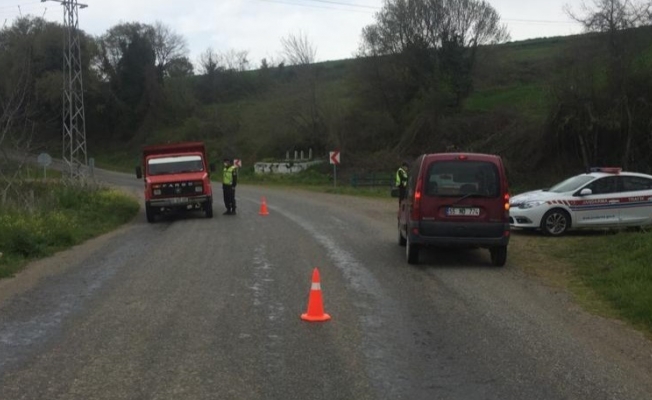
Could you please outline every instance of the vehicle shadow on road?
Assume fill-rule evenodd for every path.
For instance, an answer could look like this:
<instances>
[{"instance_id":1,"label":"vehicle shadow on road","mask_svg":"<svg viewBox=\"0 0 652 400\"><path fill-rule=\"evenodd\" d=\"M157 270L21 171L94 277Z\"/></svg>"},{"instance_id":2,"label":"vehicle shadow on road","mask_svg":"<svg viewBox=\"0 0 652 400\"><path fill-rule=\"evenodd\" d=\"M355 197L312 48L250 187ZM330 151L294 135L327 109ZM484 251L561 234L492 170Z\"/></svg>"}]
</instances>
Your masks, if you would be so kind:
<instances>
[{"instance_id":1,"label":"vehicle shadow on road","mask_svg":"<svg viewBox=\"0 0 652 400\"><path fill-rule=\"evenodd\" d=\"M180 211L172 211L161 214L156 215L154 225L159 224L169 224L180 221L202 219L211 220L206 218L203 211L195 210L188 211L182 210ZM144 224L148 224L144 210L141 210L136 217L136 221ZM218 216L222 218L222 215Z\"/></svg>"},{"instance_id":2,"label":"vehicle shadow on road","mask_svg":"<svg viewBox=\"0 0 652 400\"><path fill-rule=\"evenodd\" d=\"M420 257L419 264L415 267L420 268L453 269L457 268L470 269L480 269L493 268L488 250L479 248L442 247L425 247L420 250Z\"/></svg>"}]
</instances>

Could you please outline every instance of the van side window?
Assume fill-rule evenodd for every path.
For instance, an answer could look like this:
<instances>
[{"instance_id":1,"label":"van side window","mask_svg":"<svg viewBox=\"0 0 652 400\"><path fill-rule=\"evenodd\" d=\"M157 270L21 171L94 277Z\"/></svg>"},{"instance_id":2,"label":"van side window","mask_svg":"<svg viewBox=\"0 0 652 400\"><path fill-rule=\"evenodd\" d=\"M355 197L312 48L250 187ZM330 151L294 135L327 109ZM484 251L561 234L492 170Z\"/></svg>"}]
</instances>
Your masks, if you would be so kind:
<instances>
[{"instance_id":1,"label":"van side window","mask_svg":"<svg viewBox=\"0 0 652 400\"><path fill-rule=\"evenodd\" d=\"M425 195L429 196L448 197L476 196L481 197L496 197L500 196L500 180L497 167L493 163L481 161L452 160L450 161L435 161L429 166L427 177L425 184Z\"/></svg>"}]
</instances>

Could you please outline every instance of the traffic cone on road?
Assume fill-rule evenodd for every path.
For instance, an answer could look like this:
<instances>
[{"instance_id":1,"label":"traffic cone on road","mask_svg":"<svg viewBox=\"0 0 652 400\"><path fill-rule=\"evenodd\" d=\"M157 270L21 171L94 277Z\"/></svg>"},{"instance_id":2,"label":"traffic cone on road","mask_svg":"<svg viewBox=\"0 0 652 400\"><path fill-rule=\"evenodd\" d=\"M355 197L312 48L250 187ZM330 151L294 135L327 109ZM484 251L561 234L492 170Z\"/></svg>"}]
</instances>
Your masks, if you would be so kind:
<instances>
[{"instance_id":1,"label":"traffic cone on road","mask_svg":"<svg viewBox=\"0 0 652 400\"><path fill-rule=\"evenodd\" d=\"M265 197L262 197L261 200L261 204L259 214L263 216L265 216L269 215L269 214Z\"/></svg>"},{"instance_id":2,"label":"traffic cone on road","mask_svg":"<svg viewBox=\"0 0 652 400\"><path fill-rule=\"evenodd\" d=\"M309 297L308 308L307 313L301 315L301 319L311 322L322 322L332 319L329 314L324 313L323 300L321 290L319 271L316 267L313 271L311 289Z\"/></svg>"}]
</instances>

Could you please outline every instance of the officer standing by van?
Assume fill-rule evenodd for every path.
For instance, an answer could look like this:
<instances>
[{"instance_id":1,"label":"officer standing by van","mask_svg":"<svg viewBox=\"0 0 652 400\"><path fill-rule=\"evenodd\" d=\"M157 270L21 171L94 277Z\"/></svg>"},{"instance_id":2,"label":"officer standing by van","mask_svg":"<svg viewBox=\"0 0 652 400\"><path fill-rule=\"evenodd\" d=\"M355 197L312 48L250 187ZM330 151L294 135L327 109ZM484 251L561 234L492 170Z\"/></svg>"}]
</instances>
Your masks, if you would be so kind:
<instances>
[{"instance_id":1,"label":"officer standing by van","mask_svg":"<svg viewBox=\"0 0 652 400\"><path fill-rule=\"evenodd\" d=\"M406 198L407 194L408 168L409 164L405 160L398 169L396 173L395 184L398 189L399 193L399 203Z\"/></svg>"},{"instance_id":2,"label":"officer standing by van","mask_svg":"<svg viewBox=\"0 0 652 400\"><path fill-rule=\"evenodd\" d=\"M234 166L231 159L225 157L224 161L223 178L222 182L223 184L223 191L224 203L227 210L222 214L227 215L236 215L236 209L235 190L237 183L237 167Z\"/></svg>"}]
</instances>

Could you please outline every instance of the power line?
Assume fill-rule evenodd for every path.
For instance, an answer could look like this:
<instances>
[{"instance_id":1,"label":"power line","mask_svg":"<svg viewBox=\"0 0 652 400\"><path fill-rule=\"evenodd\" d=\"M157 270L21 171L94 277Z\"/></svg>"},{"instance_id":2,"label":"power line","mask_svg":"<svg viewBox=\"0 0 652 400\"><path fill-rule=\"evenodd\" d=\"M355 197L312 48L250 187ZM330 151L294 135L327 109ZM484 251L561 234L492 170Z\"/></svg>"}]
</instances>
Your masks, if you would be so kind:
<instances>
[{"instance_id":1,"label":"power line","mask_svg":"<svg viewBox=\"0 0 652 400\"><path fill-rule=\"evenodd\" d=\"M15 9L16 7L20 8L22 4L23 7L24 6L38 4L42 4L39 2L29 2L31 3L26 3L16 4L9 6L0 6L0 10L3 9Z\"/></svg>"},{"instance_id":2,"label":"power line","mask_svg":"<svg viewBox=\"0 0 652 400\"><path fill-rule=\"evenodd\" d=\"M354 12L363 12L365 11L355 10L339 7L327 7L302 3L279 0L257 0L260 1L281 4L292 5L301 7L336 10L342 10ZM522 23L553 24L567 24L572 25L577 23L573 21L545 20L533 19L501 18L501 21L505 22ZM305 0L303 1L330 4L337 6L354 7L378 11L382 7L377 7L329 0Z\"/></svg>"},{"instance_id":3,"label":"power line","mask_svg":"<svg viewBox=\"0 0 652 400\"><path fill-rule=\"evenodd\" d=\"M29 14L33 13L38 10L39 14L42 9L42 8L38 6L20 7L20 10L18 10L18 6L13 6L10 11L9 9L5 7L5 9L0 9L0 15L7 16L21 16L24 14Z\"/></svg>"},{"instance_id":4,"label":"power line","mask_svg":"<svg viewBox=\"0 0 652 400\"><path fill-rule=\"evenodd\" d=\"M380 10L381 7L364 5L354 4L356 3L341 2L329 0L305 0L314 2L331 4L338 5L344 5L350 7L355 7L369 9L376 10Z\"/></svg>"},{"instance_id":5,"label":"power line","mask_svg":"<svg viewBox=\"0 0 652 400\"><path fill-rule=\"evenodd\" d=\"M530 23L551 24L576 24L576 22L574 21L565 21L545 20L523 19L512 19L504 18L500 20L503 21L507 22L526 23Z\"/></svg>"},{"instance_id":6,"label":"power line","mask_svg":"<svg viewBox=\"0 0 652 400\"><path fill-rule=\"evenodd\" d=\"M369 14L371 11L366 11L353 9L349 9L341 7L330 7L322 6L307 4L295 3L286 1L276 0L257 0L259 1L272 3L290 5L308 8L323 9L329 10L344 11L362 13Z\"/></svg>"}]
</instances>

